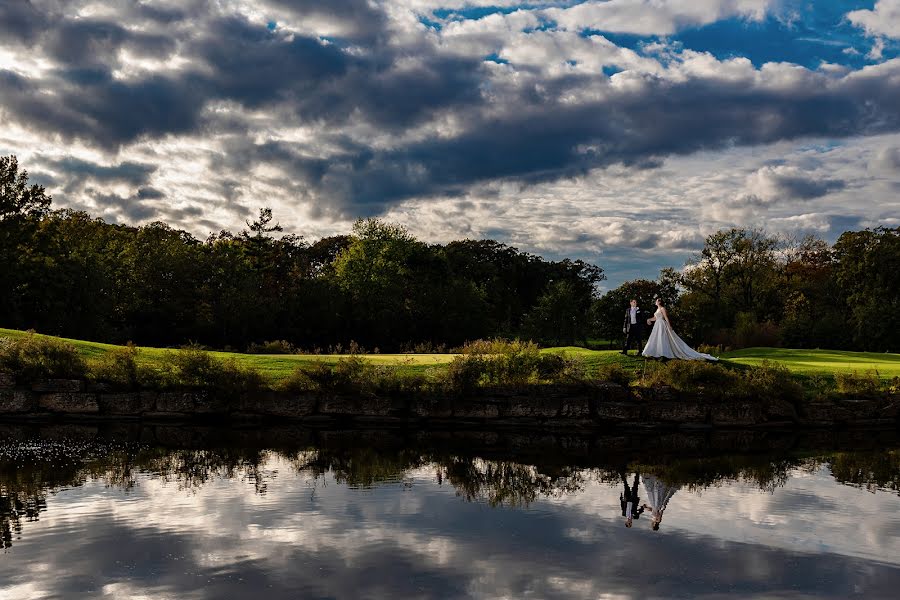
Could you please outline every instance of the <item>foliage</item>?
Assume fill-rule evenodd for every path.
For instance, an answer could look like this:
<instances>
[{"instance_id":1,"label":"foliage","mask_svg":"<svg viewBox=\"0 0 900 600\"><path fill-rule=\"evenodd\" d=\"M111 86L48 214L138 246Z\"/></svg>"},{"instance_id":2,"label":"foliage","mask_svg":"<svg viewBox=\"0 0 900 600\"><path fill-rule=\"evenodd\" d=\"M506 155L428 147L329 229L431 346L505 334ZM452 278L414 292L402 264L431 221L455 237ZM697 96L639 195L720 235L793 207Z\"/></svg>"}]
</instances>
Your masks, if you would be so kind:
<instances>
[{"instance_id":1,"label":"foliage","mask_svg":"<svg viewBox=\"0 0 900 600\"><path fill-rule=\"evenodd\" d=\"M0 371L13 374L20 383L29 383L48 378L77 379L86 376L88 364L73 345L54 338L36 335L32 332L27 335L17 338L0 338Z\"/></svg>"},{"instance_id":2,"label":"foliage","mask_svg":"<svg viewBox=\"0 0 900 600\"><path fill-rule=\"evenodd\" d=\"M797 401L803 396L803 387L793 378L787 367L768 362L756 367L739 369L711 362L674 360L666 363L657 363L645 371L639 383L645 386L668 385L680 391L702 393L706 396L715 398L742 397L766 400L780 400Z\"/></svg>"},{"instance_id":3,"label":"foliage","mask_svg":"<svg viewBox=\"0 0 900 600\"><path fill-rule=\"evenodd\" d=\"M835 282L844 293L849 311L848 319L855 347L866 350L896 350L900 328L900 249L900 227L892 229L880 227L875 229L842 234L834 246L835 265Z\"/></svg>"},{"instance_id":4,"label":"foliage","mask_svg":"<svg viewBox=\"0 0 900 600\"><path fill-rule=\"evenodd\" d=\"M870 370L863 373L854 372L850 373L836 373L834 377L835 381L835 388L839 393L858 396L877 396L882 392L883 386L882 381L877 372L878 371Z\"/></svg>"},{"instance_id":5,"label":"foliage","mask_svg":"<svg viewBox=\"0 0 900 600\"><path fill-rule=\"evenodd\" d=\"M595 374L595 378L601 381L615 383L625 386L629 386L634 378L633 374L627 370L619 363L610 363L600 366Z\"/></svg>"},{"instance_id":6,"label":"foliage","mask_svg":"<svg viewBox=\"0 0 900 600\"><path fill-rule=\"evenodd\" d=\"M398 368L374 365L365 358L358 355L342 356L334 365L320 361L299 366L285 379L280 382L277 388L284 391L305 392L337 391L351 393L379 393L384 394L423 391L429 387L430 382L423 374L407 372Z\"/></svg>"},{"instance_id":7,"label":"foliage","mask_svg":"<svg viewBox=\"0 0 900 600\"><path fill-rule=\"evenodd\" d=\"M297 351L293 344L285 340L275 340L273 341L266 341L260 344L252 343L247 347L247 354L275 354L277 355L292 354Z\"/></svg>"},{"instance_id":8,"label":"foliage","mask_svg":"<svg viewBox=\"0 0 900 600\"><path fill-rule=\"evenodd\" d=\"M111 384L120 389L137 389L144 386L152 386L158 382L154 371L139 364L138 360L139 350L134 344L130 343L123 347L116 348L97 359L89 363L89 377L94 380Z\"/></svg>"},{"instance_id":9,"label":"foliage","mask_svg":"<svg viewBox=\"0 0 900 600\"><path fill-rule=\"evenodd\" d=\"M221 360L196 345L191 345L176 351L167 352L164 356L159 374L159 382L163 387L182 388L213 389L221 393L235 396L245 393L263 390L267 385L262 375L255 369L239 364L233 359Z\"/></svg>"},{"instance_id":10,"label":"foliage","mask_svg":"<svg viewBox=\"0 0 900 600\"><path fill-rule=\"evenodd\" d=\"M468 343L461 349L461 353L450 362L445 375L448 386L455 391L470 391L480 386L521 386L532 383L576 381L583 379L584 370L577 359L572 359L556 353L542 353L534 342L512 341L495 339L493 340L480 340Z\"/></svg>"}]
</instances>

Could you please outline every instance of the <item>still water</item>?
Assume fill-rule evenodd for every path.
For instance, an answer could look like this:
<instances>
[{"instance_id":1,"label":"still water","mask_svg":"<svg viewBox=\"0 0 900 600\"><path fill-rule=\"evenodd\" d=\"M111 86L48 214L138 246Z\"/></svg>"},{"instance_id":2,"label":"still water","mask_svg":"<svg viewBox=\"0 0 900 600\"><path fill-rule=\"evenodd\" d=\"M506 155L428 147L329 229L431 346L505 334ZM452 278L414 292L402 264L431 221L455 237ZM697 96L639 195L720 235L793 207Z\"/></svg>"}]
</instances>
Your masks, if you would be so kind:
<instances>
[{"instance_id":1,"label":"still water","mask_svg":"<svg viewBox=\"0 0 900 600\"><path fill-rule=\"evenodd\" d=\"M748 434L565 437L491 433L333 432L286 428L240 431L170 427L0 426L0 599L9 600L48 598L502 598L834 597L900 598L900 457L895 440L886 434ZM637 516L627 528L625 513Z\"/></svg>"}]
</instances>

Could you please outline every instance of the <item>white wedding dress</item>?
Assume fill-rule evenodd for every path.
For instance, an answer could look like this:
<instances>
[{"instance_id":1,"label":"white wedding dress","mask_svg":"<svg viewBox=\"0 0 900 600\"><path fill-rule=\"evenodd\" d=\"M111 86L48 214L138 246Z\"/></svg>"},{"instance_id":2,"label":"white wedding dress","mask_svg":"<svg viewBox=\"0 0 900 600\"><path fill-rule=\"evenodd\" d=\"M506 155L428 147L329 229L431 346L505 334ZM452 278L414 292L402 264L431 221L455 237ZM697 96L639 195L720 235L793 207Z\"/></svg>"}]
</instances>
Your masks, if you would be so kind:
<instances>
[{"instance_id":1,"label":"white wedding dress","mask_svg":"<svg viewBox=\"0 0 900 600\"><path fill-rule=\"evenodd\" d=\"M651 333L642 353L643 357L653 357L690 360L701 360L718 361L716 357L693 350L673 331L667 320L663 317L661 308L653 314L656 319Z\"/></svg>"},{"instance_id":2,"label":"white wedding dress","mask_svg":"<svg viewBox=\"0 0 900 600\"><path fill-rule=\"evenodd\" d=\"M664 512L669 502L680 486L671 486L651 475L647 475L643 477L647 497L648 505L651 511L651 521L658 524L661 520Z\"/></svg>"}]
</instances>

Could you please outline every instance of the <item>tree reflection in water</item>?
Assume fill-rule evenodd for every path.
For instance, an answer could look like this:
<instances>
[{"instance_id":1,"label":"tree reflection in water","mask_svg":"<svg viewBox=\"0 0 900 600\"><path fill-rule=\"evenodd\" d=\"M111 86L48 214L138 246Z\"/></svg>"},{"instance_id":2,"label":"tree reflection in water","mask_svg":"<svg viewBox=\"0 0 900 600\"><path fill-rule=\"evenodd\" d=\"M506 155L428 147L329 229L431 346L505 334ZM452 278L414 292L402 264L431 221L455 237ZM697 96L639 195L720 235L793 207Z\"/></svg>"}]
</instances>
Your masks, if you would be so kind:
<instances>
[{"instance_id":1,"label":"tree reflection in water","mask_svg":"<svg viewBox=\"0 0 900 600\"><path fill-rule=\"evenodd\" d=\"M94 480L126 492L139 484L139 475L160 480L189 492L218 479L238 479L252 484L257 494L266 494L269 482L279 474L267 466L274 457L285 460L298 473L323 482L329 475L340 484L360 488L407 481L413 471L430 470L439 484L449 483L465 501L483 502L491 506L526 506L543 497L557 497L580 492L590 480L618 486L624 469L653 476L671 486L697 490L736 481L748 482L770 492L785 484L795 469L814 471L827 465L838 482L870 490L885 489L900 492L900 451L816 452L796 450L775 456L732 454L679 458L656 451L652 462L639 453L603 454L592 459L568 456L563 452L544 459L524 458L513 451L492 451L488 458L476 450L437 448L422 443L407 447L394 444L362 443L333 442L293 447L266 448L225 445L197 448L169 448L119 440L91 439L67 439L47 440L33 433L0 444L0 542L7 549L22 535L24 523L38 519L47 508L47 495Z\"/></svg>"}]
</instances>

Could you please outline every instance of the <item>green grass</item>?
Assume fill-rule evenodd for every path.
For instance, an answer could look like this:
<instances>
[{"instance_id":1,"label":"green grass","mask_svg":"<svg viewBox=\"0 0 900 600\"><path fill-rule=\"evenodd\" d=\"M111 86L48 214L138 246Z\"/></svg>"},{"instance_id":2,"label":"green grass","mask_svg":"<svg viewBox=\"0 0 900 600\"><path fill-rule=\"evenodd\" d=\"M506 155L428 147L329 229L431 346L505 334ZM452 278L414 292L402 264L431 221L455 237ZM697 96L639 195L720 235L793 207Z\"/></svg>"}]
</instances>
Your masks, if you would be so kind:
<instances>
[{"instance_id":1,"label":"green grass","mask_svg":"<svg viewBox=\"0 0 900 600\"><path fill-rule=\"evenodd\" d=\"M865 353L823 350L802 350L771 348L751 348L730 352L721 357L726 364L755 366L767 360L783 364L796 374L802 376L823 375L828 376L838 372L850 373L877 370L881 378L888 379L900 375L900 354ZM257 355L213 351L215 358L232 358L240 365L257 369L268 381L277 382L289 376L298 365L320 362L335 364L343 355ZM563 352L568 356L580 358L584 362L589 374L606 365L617 363L630 372L639 372L646 363L635 355L623 356L616 350L590 350L579 347L557 347L541 350L545 352ZM376 365L396 367L408 373L422 373L449 363L455 355L451 354L368 354L365 358ZM76 347L86 359L96 359L118 346L109 344L61 338ZM169 349L140 347L139 361L148 364L158 363ZM0 337L23 337L26 332L0 328Z\"/></svg>"},{"instance_id":2,"label":"green grass","mask_svg":"<svg viewBox=\"0 0 900 600\"><path fill-rule=\"evenodd\" d=\"M343 355L310 355L302 354L280 355L260 354L260 355L213 351L212 355L219 359L234 359L239 365L256 369L267 379L273 382L277 382L289 376L298 365L319 362L335 364ZM397 367L409 372L423 372L434 366L449 363L454 355L440 354L366 354L366 359L377 365ZM63 338L58 338L73 345L88 360L99 358L119 346L109 344ZM138 362L146 365L160 362L166 352L172 351L172 349L140 347ZM8 337L12 338L26 336L27 332L0 328L0 337Z\"/></svg>"},{"instance_id":3,"label":"green grass","mask_svg":"<svg viewBox=\"0 0 900 600\"><path fill-rule=\"evenodd\" d=\"M856 372L861 374L872 370L877 371L881 378L888 379L900 376L900 354L855 352L832 350L809 350L774 348L748 348L727 353L721 356L729 362L752 366L756 366L766 360L783 364L796 374L805 376L822 375L829 376L838 373L849 373Z\"/></svg>"}]
</instances>

